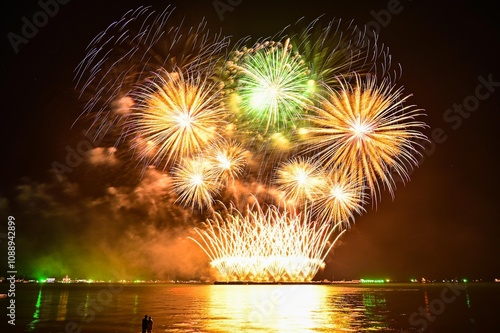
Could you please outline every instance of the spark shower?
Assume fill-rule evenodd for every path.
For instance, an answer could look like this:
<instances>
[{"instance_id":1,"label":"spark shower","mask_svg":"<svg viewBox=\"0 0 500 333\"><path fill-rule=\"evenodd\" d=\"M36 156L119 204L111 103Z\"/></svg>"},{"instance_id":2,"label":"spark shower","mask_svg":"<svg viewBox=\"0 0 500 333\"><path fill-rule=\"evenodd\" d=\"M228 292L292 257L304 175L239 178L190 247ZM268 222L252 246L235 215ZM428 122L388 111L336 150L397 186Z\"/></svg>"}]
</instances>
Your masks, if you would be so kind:
<instances>
[{"instance_id":1,"label":"spark shower","mask_svg":"<svg viewBox=\"0 0 500 333\"><path fill-rule=\"evenodd\" d=\"M86 55L76 70L76 86L85 105L81 118L88 118L98 133L106 130L105 123L117 124L107 136L114 137L122 158L131 159L140 169L155 168L169 177L179 205L190 211L203 214L206 220L195 229L190 238L202 248L222 281L310 282L324 265L324 260L335 243L370 203L374 207L380 200L382 191L389 191L393 197L396 189L395 177L408 181L409 170L416 166L425 123L418 120L425 112L408 102L409 97L397 82L400 77L400 67L392 65L389 51L352 22L319 18L308 23L301 20L270 37L256 39L246 38L232 43L228 37L210 32L204 20L194 27L177 22L172 7L158 13L147 6L130 11L98 35L88 46Z\"/></svg>"}]
</instances>

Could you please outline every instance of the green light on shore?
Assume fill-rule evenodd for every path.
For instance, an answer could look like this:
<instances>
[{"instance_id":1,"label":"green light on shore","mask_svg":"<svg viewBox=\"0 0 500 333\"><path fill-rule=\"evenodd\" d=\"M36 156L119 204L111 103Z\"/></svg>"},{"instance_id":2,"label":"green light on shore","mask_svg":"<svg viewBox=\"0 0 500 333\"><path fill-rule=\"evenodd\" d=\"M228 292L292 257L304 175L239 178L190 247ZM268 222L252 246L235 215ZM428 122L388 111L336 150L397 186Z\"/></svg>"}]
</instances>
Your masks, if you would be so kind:
<instances>
[{"instance_id":1,"label":"green light on shore","mask_svg":"<svg viewBox=\"0 0 500 333\"><path fill-rule=\"evenodd\" d=\"M382 279L360 279L361 284L362 283L373 284L381 284L386 283L386 280Z\"/></svg>"}]
</instances>

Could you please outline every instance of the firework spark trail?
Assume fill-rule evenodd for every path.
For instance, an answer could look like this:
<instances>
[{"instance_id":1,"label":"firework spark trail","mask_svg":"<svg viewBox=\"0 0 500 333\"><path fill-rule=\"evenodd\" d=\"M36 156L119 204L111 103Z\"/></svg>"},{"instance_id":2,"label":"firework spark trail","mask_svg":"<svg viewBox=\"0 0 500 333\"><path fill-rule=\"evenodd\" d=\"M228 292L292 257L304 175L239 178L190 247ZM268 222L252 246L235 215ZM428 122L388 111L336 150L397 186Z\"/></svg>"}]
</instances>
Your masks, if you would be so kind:
<instances>
[{"instance_id":1,"label":"firework spark trail","mask_svg":"<svg viewBox=\"0 0 500 333\"><path fill-rule=\"evenodd\" d=\"M225 188L234 187L234 181L241 175L246 164L246 155L240 144L221 140L193 158L184 158L172 169L174 190L179 194L177 201L185 207L189 206L193 209L196 207L200 209L207 208L211 208L216 196Z\"/></svg>"},{"instance_id":2,"label":"firework spark trail","mask_svg":"<svg viewBox=\"0 0 500 333\"><path fill-rule=\"evenodd\" d=\"M278 169L276 173L276 178L275 182L278 186L277 190L282 192L284 197L283 200L290 201L297 206L299 206L305 201L312 201L319 196L326 181L327 176L322 166L316 163L299 158L295 158L283 163Z\"/></svg>"},{"instance_id":3,"label":"firework spark trail","mask_svg":"<svg viewBox=\"0 0 500 333\"><path fill-rule=\"evenodd\" d=\"M199 156L199 157L183 159L173 170L173 183L175 191L179 194L176 202L181 203L184 207L191 206L192 209L197 208L201 210L206 207L211 207L214 201L214 197L220 190L220 183L218 182L217 175L212 166L206 159Z\"/></svg>"},{"instance_id":4,"label":"firework spark trail","mask_svg":"<svg viewBox=\"0 0 500 333\"><path fill-rule=\"evenodd\" d=\"M152 81L138 92L136 99L142 101L134 108L134 112L130 115L127 128L129 132L127 135L149 143L146 148L138 149L139 158L145 160L145 165L154 165L164 170L182 158L187 158L200 153L222 137L222 130L226 124L226 110L223 103L220 85L206 80L197 74L185 74L179 70L172 73L161 70L156 76L156 80Z\"/></svg>"},{"instance_id":5,"label":"firework spark trail","mask_svg":"<svg viewBox=\"0 0 500 333\"><path fill-rule=\"evenodd\" d=\"M215 213L213 219L208 220L204 229L195 228L196 232L201 239L201 243L196 239L192 238L205 252L211 260L212 266L218 269L225 281L244 281L248 280L257 281L311 281L319 269L324 267L324 258L338 238L332 243L328 241L338 226L327 223L316 223L311 221L307 212L295 214L286 210L281 210L275 206L268 206L266 211L257 203L241 212L232 207L223 214Z\"/></svg>"},{"instance_id":6,"label":"firework spark trail","mask_svg":"<svg viewBox=\"0 0 500 333\"><path fill-rule=\"evenodd\" d=\"M366 203L364 189L362 182L339 171L335 172L331 172L322 165L314 161L308 160L301 158L295 158L281 165L276 172L276 178L275 182L278 186L277 190L281 192L284 202L289 203L294 207L300 207L306 211L309 206L312 212L312 216L321 221L331 221L342 226L349 226L349 222L354 220L354 213L360 215L365 211L363 207Z\"/></svg>"},{"instance_id":7,"label":"firework spark trail","mask_svg":"<svg viewBox=\"0 0 500 333\"><path fill-rule=\"evenodd\" d=\"M311 79L316 82L315 88L318 93L322 94L322 87L317 83L322 83L332 87L338 86L338 74L348 75L351 73L369 73L374 71L377 66L376 60L382 60L385 64L385 58L380 56L376 43L372 43L369 39L365 38L365 34L351 21L345 23L340 20L332 20L327 22L326 26L322 27L322 21L319 17L304 27L303 17L293 25L281 32L281 35L290 36L291 43L298 52L303 55L304 59L309 65L311 72ZM385 65L382 67L391 67Z\"/></svg>"},{"instance_id":8,"label":"firework spark trail","mask_svg":"<svg viewBox=\"0 0 500 333\"><path fill-rule=\"evenodd\" d=\"M240 143L235 141L228 141L224 139L217 142L214 145L210 146L206 153L211 164L216 173L219 180L227 187L231 184L233 187L235 179L241 176L247 163L247 153Z\"/></svg>"},{"instance_id":9,"label":"firework spark trail","mask_svg":"<svg viewBox=\"0 0 500 333\"><path fill-rule=\"evenodd\" d=\"M76 87L81 99L87 100L80 118L89 115L94 119L92 126L97 127L99 131L107 131L101 124L121 116L115 114L113 104L127 96L133 95L137 88L143 85L150 79L155 77L155 73L161 68L171 73L176 67L184 72L195 71L209 76L213 75L212 70L220 60L230 40L220 34L211 34L207 27L207 23L204 19L195 27L186 27L183 21L179 23L173 16L174 9L169 6L162 11L158 12L149 7L142 7L129 11L99 34L94 39L87 47L87 54L75 69L75 77Z\"/></svg>"},{"instance_id":10,"label":"firework spark trail","mask_svg":"<svg viewBox=\"0 0 500 333\"><path fill-rule=\"evenodd\" d=\"M243 114L242 120L248 127L260 129L259 134L266 135L270 131L274 133L284 130L288 127L294 127L301 118L304 110L308 105L312 104L309 98L309 71L298 54L292 52L292 47L287 39L284 44L271 42L258 43L253 47L237 53L232 61L228 62L228 70L236 73L232 80L236 81L235 93L240 101L238 108Z\"/></svg>"},{"instance_id":11,"label":"firework spark trail","mask_svg":"<svg viewBox=\"0 0 500 333\"><path fill-rule=\"evenodd\" d=\"M385 79L379 86L374 78L356 76L355 82L351 83L346 80L342 82L340 91L335 91L328 87L328 97L321 99L321 105L313 108L314 112L308 117L311 127L307 128L307 141L303 143L307 150L314 153L315 157L328 168L340 167L348 174L353 175L364 182L369 189L374 203L380 196L381 186L386 187L393 196L396 185L391 175L394 171L403 179L408 179L408 168L417 165L418 146L417 142L426 138L419 130L426 127L425 123L415 120L424 113L412 105L404 105L409 96L402 96L402 88L397 88Z\"/></svg>"},{"instance_id":12,"label":"firework spark trail","mask_svg":"<svg viewBox=\"0 0 500 333\"><path fill-rule=\"evenodd\" d=\"M348 227L355 218L354 214L360 215L366 211L364 207L366 200L365 188L362 182L357 179L339 171L334 173L330 173L325 184L321 189L321 194L315 198L311 205L311 209L315 217L321 221L335 221L341 227Z\"/></svg>"}]
</instances>

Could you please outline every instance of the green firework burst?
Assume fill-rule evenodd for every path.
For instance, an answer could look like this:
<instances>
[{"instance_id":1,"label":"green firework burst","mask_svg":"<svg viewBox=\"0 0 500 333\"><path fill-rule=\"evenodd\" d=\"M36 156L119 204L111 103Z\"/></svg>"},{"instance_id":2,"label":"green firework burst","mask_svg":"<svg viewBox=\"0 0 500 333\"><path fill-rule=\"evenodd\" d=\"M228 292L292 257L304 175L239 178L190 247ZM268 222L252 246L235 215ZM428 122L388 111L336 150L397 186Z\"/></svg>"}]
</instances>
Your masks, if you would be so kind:
<instances>
[{"instance_id":1,"label":"green firework burst","mask_svg":"<svg viewBox=\"0 0 500 333\"><path fill-rule=\"evenodd\" d=\"M241 51L235 53L234 61L227 62L230 72L234 73L233 106L239 124L251 132L256 132L264 137L268 137L276 133L289 131L295 129L302 119L308 107L312 104L311 100L314 82L310 78L310 71L300 55L292 49L287 39L284 43L272 42L259 43L249 50L245 48Z\"/></svg>"}]
</instances>

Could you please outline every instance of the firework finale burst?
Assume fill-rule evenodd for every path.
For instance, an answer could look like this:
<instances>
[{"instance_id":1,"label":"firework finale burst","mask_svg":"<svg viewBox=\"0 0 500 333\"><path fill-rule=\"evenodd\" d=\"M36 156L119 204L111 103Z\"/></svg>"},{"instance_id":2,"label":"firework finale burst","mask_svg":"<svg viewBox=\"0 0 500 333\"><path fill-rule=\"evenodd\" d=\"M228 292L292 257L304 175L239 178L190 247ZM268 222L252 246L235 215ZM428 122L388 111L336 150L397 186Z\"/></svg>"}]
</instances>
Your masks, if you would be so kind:
<instances>
[{"instance_id":1,"label":"firework finale burst","mask_svg":"<svg viewBox=\"0 0 500 333\"><path fill-rule=\"evenodd\" d=\"M369 202L376 205L385 189L393 196L396 189L394 174L407 181L410 169L416 166L421 140L427 140L421 131L427 125L419 119L425 112L406 102L409 97L397 83L398 71L392 71L389 50L381 47L350 22L315 20L306 26L301 21L271 37L252 42L248 37L231 45L228 38L208 32L205 21L193 27L176 24L172 8L160 12L144 7L129 12L94 39L88 48L87 55L77 68L76 81L85 104L82 118L89 118L97 133L107 130L102 120L112 121L115 130L107 134L115 139L117 149L143 169L154 168L171 178L171 192L176 195L178 205L205 215L206 221L195 228L191 239L204 250L221 279L227 281L311 281L324 264L324 260L337 240L366 208Z\"/></svg>"}]
</instances>

